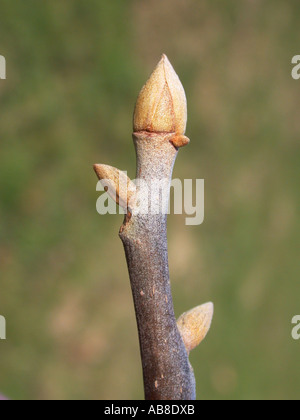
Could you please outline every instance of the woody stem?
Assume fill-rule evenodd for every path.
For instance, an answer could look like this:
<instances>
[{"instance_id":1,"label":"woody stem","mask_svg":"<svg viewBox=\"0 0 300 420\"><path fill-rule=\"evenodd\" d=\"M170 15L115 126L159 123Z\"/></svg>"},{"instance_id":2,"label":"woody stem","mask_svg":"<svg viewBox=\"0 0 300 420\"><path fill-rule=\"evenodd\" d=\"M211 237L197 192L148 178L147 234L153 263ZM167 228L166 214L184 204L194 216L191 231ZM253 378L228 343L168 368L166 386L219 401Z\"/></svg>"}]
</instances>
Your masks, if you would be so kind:
<instances>
[{"instance_id":1,"label":"woody stem","mask_svg":"<svg viewBox=\"0 0 300 420\"><path fill-rule=\"evenodd\" d=\"M168 208L170 185L173 167L178 151L170 141L175 133L154 133L140 132L133 134L137 157L137 179L143 182L137 188L137 199L120 230L120 235L124 246L129 272L138 328L144 381L145 399L150 400L186 400L195 398L195 379L188 360L188 356L177 326L173 306L169 275L167 240L167 217L164 209ZM159 211L153 214L153 200L157 201L157 196L151 196L153 183L164 183L167 179L167 188L162 189L159 194L161 207ZM138 206L142 202L147 202L147 212L140 213Z\"/></svg>"}]
</instances>

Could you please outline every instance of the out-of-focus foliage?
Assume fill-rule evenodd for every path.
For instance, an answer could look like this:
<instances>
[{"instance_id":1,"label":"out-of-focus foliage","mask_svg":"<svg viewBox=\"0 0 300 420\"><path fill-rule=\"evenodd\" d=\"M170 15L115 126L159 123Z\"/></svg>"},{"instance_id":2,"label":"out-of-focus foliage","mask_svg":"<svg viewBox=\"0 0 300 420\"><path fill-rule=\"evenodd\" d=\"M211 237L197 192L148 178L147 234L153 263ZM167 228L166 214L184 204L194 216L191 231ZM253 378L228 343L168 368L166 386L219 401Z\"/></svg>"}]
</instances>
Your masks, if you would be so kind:
<instances>
[{"instance_id":1,"label":"out-of-focus foliage","mask_svg":"<svg viewBox=\"0 0 300 420\"><path fill-rule=\"evenodd\" d=\"M135 158L131 137L134 101L141 87L163 52L167 54L179 75L186 90L189 110L188 134L191 144L179 152L173 177L205 179L205 224L195 227L185 226L184 217L171 215L169 219L170 268L176 315L211 299L215 304L215 315L211 331L206 340L190 355L197 381L197 397L210 399L255 398L300 398L299 343L291 339L291 318L300 313L299 260L299 187L300 83L291 78L291 58L300 52L300 3L292 0L197 1L193 0L103 1L0 1L0 53L7 59L7 80L0 83L0 312L7 320L7 340L0 342L0 391L14 399L135 399L144 397L136 327L127 270L121 242L117 234L123 216L99 216L96 211L96 178L92 170L92 163L101 162L116 166L134 176Z\"/></svg>"}]
</instances>

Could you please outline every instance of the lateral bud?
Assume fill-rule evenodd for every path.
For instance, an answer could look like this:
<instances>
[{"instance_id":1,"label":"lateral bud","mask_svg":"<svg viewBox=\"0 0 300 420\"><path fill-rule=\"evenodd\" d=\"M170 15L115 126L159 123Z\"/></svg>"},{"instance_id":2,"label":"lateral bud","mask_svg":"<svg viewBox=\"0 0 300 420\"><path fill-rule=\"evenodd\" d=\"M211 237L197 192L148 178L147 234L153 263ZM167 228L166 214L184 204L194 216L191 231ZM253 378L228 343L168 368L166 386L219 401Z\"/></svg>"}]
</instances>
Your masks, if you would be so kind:
<instances>
[{"instance_id":1,"label":"lateral bud","mask_svg":"<svg viewBox=\"0 0 300 420\"><path fill-rule=\"evenodd\" d=\"M125 173L118 169L114 167L108 165L100 164L94 164L94 170L99 179L107 192L113 200L124 209L130 208L131 205L135 198L136 192L136 186Z\"/></svg>"},{"instance_id":2,"label":"lateral bud","mask_svg":"<svg viewBox=\"0 0 300 420\"><path fill-rule=\"evenodd\" d=\"M198 306L182 314L177 321L177 325L185 346L187 353L188 353L196 347L203 341L207 334L210 328L213 316L214 308L214 304L210 302L205 304Z\"/></svg>"}]
</instances>

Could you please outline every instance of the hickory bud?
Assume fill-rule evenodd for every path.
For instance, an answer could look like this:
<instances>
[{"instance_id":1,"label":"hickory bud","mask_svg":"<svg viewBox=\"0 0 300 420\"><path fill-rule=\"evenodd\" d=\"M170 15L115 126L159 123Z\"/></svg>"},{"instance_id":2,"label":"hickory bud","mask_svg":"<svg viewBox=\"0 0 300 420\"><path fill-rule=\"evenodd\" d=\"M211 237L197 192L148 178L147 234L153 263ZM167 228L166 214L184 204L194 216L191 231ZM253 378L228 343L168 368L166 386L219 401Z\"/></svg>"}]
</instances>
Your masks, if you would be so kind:
<instances>
[{"instance_id":1,"label":"hickory bud","mask_svg":"<svg viewBox=\"0 0 300 420\"><path fill-rule=\"evenodd\" d=\"M188 138L184 136L187 120L187 106L185 92L180 80L168 59L166 55L163 55L160 61L141 91L137 99L134 113L133 124L134 132L147 131L145 132L174 133L174 138L172 141L175 146L179 147L183 146L189 142Z\"/></svg>"},{"instance_id":2,"label":"hickory bud","mask_svg":"<svg viewBox=\"0 0 300 420\"><path fill-rule=\"evenodd\" d=\"M192 350L202 342L206 336L210 328L213 316L214 309L214 305L210 302L205 304L198 306L194 308L189 311L182 314L177 321L177 325L182 338L186 349L188 353Z\"/></svg>"},{"instance_id":3,"label":"hickory bud","mask_svg":"<svg viewBox=\"0 0 300 420\"><path fill-rule=\"evenodd\" d=\"M94 170L105 189L111 198L119 205L126 210L132 204L135 198L136 190L136 186L125 173L114 167L108 165L100 164L94 164Z\"/></svg>"}]
</instances>

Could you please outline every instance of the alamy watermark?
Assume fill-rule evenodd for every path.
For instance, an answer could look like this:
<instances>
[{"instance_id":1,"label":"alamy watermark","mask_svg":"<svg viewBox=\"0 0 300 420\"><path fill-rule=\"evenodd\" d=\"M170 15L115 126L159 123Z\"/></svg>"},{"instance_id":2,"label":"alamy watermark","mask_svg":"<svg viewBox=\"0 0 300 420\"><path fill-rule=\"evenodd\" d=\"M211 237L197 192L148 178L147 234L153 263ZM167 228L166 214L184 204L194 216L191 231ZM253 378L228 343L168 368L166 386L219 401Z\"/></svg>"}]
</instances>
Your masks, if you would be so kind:
<instances>
[{"instance_id":1,"label":"alamy watermark","mask_svg":"<svg viewBox=\"0 0 300 420\"><path fill-rule=\"evenodd\" d=\"M170 214L171 211L175 214L186 214L185 221L186 225L201 225L204 220L204 179L198 179L194 180L186 178L183 182L179 179L173 179L170 184L170 179L154 179L149 182L139 179L132 182L136 185L136 193L134 197L134 214L149 214L153 215L162 214ZM119 186L118 191L122 191L122 200L120 200L120 195L112 185L111 181L103 179L97 183L96 190L104 193L97 199L96 207L97 211L100 215L111 214L125 214L127 210L125 205L125 209L121 205L118 210L116 202L127 202L127 194L126 185ZM169 194L170 189L173 190L172 210L171 207L171 201L165 199ZM128 206L130 209L130 201Z\"/></svg>"},{"instance_id":2,"label":"alamy watermark","mask_svg":"<svg viewBox=\"0 0 300 420\"><path fill-rule=\"evenodd\" d=\"M6 340L6 320L4 316L0 316L0 340Z\"/></svg>"},{"instance_id":3,"label":"alamy watermark","mask_svg":"<svg viewBox=\"0 0 300 420\"><path fill-rule=\"evenodd\" d=\"M295 65L292 70L292 78L295 80L299 80L300 78L300 55L295 55L292 59L292 64L294 64Z\"/></svg>"},{"instance_id":4,"label":"alamy watermark","mask_svg":"<svg viewBox=\"0 0 300 420\"><path fill-rule=\"evenodd\" d=\"M292 324L295 325L292 330L292 338L295 340L299 340L300 338L300 315L295 315L292 320Z\"/></svg>"},{"instance_id":5,"label":"alamy watermark","mask_svg":"<svg viewBox=\"0 0 300 420\"><path fill-rule=\"evenodd\" d=\"M0 55L0 79L6 79L6 60L4 56Z\"/></svg>"}]
</instances>

